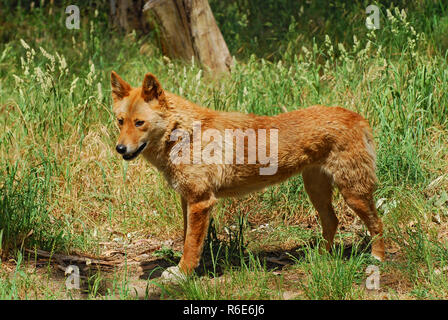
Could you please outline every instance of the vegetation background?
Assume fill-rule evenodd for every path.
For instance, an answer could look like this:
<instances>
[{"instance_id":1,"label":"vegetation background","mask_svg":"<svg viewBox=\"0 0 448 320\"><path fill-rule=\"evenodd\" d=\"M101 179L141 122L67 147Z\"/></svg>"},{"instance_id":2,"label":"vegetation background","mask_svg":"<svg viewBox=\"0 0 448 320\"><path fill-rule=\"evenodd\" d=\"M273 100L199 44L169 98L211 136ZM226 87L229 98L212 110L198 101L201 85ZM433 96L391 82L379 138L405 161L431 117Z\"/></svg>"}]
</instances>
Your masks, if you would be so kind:
<instances>
[{"instance_id":1,"label":"vegetation background","mask_svg":"<svg viewBox=\"0 0 448 320\"><path fill-rule=\"evenodd\" d=\"M156 32L125 34L109 25L107 0L80 1L81 29L67 29L65 8L74 1L0 1L0 255L0 299L118 298L127 299L142 298L137 288L145 288L143 298L238 299L448 299L448 63L448 4L441 0L392 1L209 0L212 10L235 61L234 69L229 76L216 80L193 61L176 61L162 56ZM306 194L300 177L244 198L222 200L215 212L204 258L204 271L179 285L161 284L152 273L175 262L181 250L182 224L180 201L156 170L140 159L126 163L114 151L117 130L111 110L109 75L113 69L134 86L139 86L146 71L156 74L166 89L212 109L271 115L316 104L339 105L358 112L368 119L374 130L377 145L379 186L376 194L377 206L385 225L387 261L380 264L368 256L368 232L335 192L336 208L341 225L337 235L336 247L332 254L317 254L314 244L320 240L320 224ZM82 290L67 290L58 259L41 259L38 249L52 254L98 257L119 256L122 264L108 271L89 260L84 260ZM380 30L367 30L365 9L370 3L380 7ZM367 265L379 266L380 290L370 290L365 287ZM148 270L145 262L154 262Z\"/></svg>"}]
</instances>

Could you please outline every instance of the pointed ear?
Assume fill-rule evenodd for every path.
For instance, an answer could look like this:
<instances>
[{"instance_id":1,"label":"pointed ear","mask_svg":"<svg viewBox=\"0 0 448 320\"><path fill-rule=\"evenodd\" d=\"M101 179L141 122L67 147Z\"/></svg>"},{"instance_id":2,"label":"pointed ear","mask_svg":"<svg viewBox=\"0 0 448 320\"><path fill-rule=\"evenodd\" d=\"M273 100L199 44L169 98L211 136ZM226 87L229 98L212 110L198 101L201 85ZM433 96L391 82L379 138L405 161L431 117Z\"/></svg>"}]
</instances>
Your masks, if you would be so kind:
<instances>
[{"instance_id":1,"label":"pointed ear","mask_svg":"<svg viewBox=\"0 0 448 320\"><path fill-rule=\"evenodd\" d=\"M129 91L131 90L131 86L125 81L114 71L112 71L111 74L111 78L112 96L114 100L115 101L120 100L129 95Z\"/></svg>"},{"instance_id":2,"label":"pointed ear","mask_svg":"<svg viewBox=\"0 0 448 320\"><path fill-rule=\"evenodd\" d=\"M165 96L164 91L156 77L152 74L151 73L147 73L143 81L142 88L142 96L145 101L148 102L154 99L155 99L159 100L159 104L165 101Z\"/></svg>"}]
</instances>

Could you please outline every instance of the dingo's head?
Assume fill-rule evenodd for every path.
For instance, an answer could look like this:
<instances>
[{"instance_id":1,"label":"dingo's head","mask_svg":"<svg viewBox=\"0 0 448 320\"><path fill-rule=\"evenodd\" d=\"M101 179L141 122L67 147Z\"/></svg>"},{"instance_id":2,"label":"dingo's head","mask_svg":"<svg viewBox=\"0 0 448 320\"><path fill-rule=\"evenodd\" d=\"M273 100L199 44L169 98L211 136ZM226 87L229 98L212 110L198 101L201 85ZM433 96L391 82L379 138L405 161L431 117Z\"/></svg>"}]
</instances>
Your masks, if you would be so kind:
<instances>
[{"instance_id":1,"label":"dingo's head","mask_svg":"<svg viewBox=\"0 0 448 320\"><path fill-rule=\"evenodd\" d=\"M160 84L154 75L147 73L140 88L133 88L113 71L111 73L111 80L113 103L113 110L116 116L120 132L116 148L118 153L122 154L123 159L130 160L136 158L149 144L162 136L166 127L166 122L164 118L164 111L166 107L166 99L165 94Z\"/></svg>"}]
</instances>

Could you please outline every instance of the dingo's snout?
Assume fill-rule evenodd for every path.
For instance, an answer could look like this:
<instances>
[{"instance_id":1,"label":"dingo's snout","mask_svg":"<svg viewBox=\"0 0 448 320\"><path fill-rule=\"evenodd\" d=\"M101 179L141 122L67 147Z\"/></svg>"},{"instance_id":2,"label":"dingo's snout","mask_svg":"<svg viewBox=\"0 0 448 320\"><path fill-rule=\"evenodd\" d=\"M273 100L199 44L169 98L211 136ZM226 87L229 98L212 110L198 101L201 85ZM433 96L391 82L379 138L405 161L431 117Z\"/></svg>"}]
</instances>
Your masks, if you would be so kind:
<instances>
[{"instance_id":1,"label":"dingo's snout","mask_svg":"<svg viewBox=\"0 0 448 320\"><path fill-rule=\"evenodd\" d=\"M147 144L146 142L141 144L140 145L137 149L121 144L119 144L116 146L116 150L120 155L121 153L124 160L131 160L135 158L146 148Z\"/></svg>"},{"instance_id":2,"label":"dingo's snout","mask_svg":"<svg viewBox=\"0 0 448 320\"><path fill-rule=\"evenodd\" d=\"M118 144L116 147L116 151L120 154L125 154L127 150L126 146L122 144Z\"/></svg>"}]
</instances>

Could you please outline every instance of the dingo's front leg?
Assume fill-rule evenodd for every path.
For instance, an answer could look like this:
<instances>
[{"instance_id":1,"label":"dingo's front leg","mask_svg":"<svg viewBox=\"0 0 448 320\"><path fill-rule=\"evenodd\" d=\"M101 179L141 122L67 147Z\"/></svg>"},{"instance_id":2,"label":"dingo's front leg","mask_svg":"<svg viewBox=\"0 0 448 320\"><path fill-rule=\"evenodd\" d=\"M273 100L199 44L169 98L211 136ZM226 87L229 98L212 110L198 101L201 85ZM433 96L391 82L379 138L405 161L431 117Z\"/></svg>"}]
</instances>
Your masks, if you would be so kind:
<instances>
[{"instance_id":1,"label":"dingo's front leg","mask_svg":"<svg viewBox=\"0 0 448 320\"><path fill-rule=\"evenodd\" d=\"M216 198L212 195L203 198L199 201L187 201L187 229L184 244L184 250L179 266L187 274L193 271L199 264L200 257L202 252L203 245L209 224L210 212L213 206L216 202Z\"/></svg>"},{"instance_id":2,"label":"dingo's front leg","mask_svg":"<svg viewBox=\"0 0 448 320\"><path fill-rule=\"evenodd\" d=\"M184 226L186 227L184 230L184 247L183 254L178 266L169 268L162 274L162 278L169 280L175 278L180 279L184 278L184 275L192 272L199 264L205 238L209 224L210 212L213 206L216 202L216 198L212 195L204 197L200 197L201 200L188 200L182 197L182 206L184 213Z\"/></svg>"}]
</instances>

